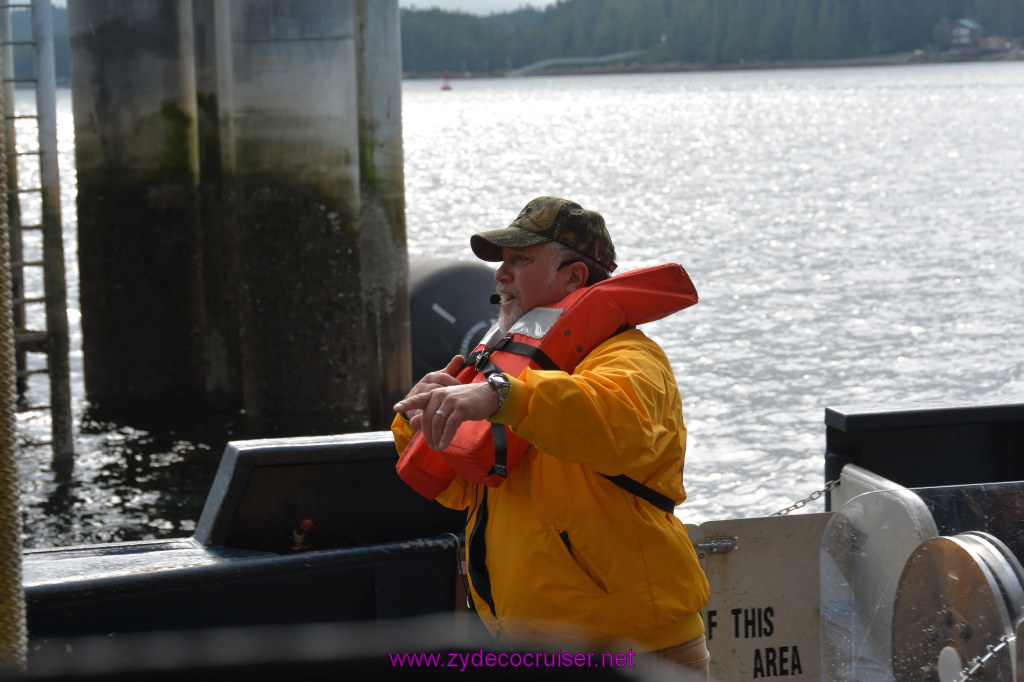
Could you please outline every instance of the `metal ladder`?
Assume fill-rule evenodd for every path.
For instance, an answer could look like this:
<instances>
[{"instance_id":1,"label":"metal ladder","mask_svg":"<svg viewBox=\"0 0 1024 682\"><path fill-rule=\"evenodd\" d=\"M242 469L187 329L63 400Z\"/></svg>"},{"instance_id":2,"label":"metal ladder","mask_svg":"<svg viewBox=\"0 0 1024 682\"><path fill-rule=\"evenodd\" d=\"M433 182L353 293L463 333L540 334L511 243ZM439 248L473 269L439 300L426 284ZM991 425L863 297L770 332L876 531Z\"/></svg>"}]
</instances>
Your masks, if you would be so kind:
<instances>
[{"instance_id":1,"label":"metal ladder","mask_svg":"<svg viewBox=\"0 0 1024 682\"><path fill-rule=\"evenodd\" d=\"M66 279L61 216L56 124L56 83L51 0L31 0L30 4L0 4L0 38L3 92L7 114L4 121L7 144L8 188L7 198L10 229L15 339L19 410L49 410L51 418L51 444L55 460L68 460L74 452L73 423L71 401ZM15 122L20 119L34 119L37 125L38 143L36 150L19 152L16 145ZM32 83L35 87L36 115L14 116L15 86L20 83ZM30 375L43 373L49 375L49 405L27 405L26 397ZM15 78L14 46L32 46L34 56L35 78ZM38 157L40 186L27 188L20 185L18 175L18 159L25 156ZM31 10L32 40L15 42L12 34L11 13L16 10ZM21 219L21 200L33 196L39 197L41 221L37 224L23 225ZM45 329L31 329L26 326L27 310L40 305L44 306L44 315L33 314L32 320L44 320ZM39 234L33 240L40 255L26 261L24 237L31 233ZM46 359L45 369L28 370L27 353L43 354ZM42 274L26 278L26 272Z\"/></svg>"}]
</instances>

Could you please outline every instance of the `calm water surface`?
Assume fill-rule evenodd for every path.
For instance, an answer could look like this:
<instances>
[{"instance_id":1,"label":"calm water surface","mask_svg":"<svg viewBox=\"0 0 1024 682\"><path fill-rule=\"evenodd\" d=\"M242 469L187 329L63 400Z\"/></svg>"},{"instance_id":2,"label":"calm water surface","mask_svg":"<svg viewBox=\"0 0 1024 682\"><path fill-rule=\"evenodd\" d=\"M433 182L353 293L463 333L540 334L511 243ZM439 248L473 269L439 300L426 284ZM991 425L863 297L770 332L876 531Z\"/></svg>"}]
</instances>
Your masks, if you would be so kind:
<instances>
[{"instance_id":1,"label":"calm water surface","mask_svg":"<svg viewBox=\"0 0 1024 682\"><path fill-rule=\"evenodd\" d=\"M1024 196L1024 63L455 81L453 91L442 92L438 81L408 81L402 85L409 254L472 259L467 240L472 231L505 226L528 199L541 194L565 195L603 213L616 243L621 271L671 260L685 265L701 294L700 305L644 329L667 349L680 385L689 435L686 481L690 498L676 512L686 522L769 514L822 486L825 406L1024 402ZM31 444L47 433L44 414L20 416L28 546L185 535L191 532L223 444L86 422L73 481L58 484L48 466L49 449ZM69 98L64 95L60 117L65 220L70 273L74 254L74 177ZM76 414L85 416L76 299L71 305Z\"/></svg>"}]
</instances>

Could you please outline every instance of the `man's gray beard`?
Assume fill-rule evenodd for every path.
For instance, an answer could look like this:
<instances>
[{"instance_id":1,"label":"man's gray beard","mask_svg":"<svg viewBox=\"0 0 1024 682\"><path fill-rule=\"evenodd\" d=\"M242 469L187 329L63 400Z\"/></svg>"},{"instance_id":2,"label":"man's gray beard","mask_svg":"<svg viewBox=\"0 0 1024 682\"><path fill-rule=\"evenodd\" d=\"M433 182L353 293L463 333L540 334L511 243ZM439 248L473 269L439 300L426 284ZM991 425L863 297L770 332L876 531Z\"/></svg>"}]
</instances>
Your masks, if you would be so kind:
<instances>
[{"instance_id":1,"label":"man's gray beard","mask_svg":"<svg viewBox=\"0 0 1024 682\"><path fill-rule=\"evenodd\" d=\"M502 334L505 334L523 315L522 305L517 296L514 299L514 305L508 308L503 305L499 313L497 324Z\"/></svg>"}]
</instances>

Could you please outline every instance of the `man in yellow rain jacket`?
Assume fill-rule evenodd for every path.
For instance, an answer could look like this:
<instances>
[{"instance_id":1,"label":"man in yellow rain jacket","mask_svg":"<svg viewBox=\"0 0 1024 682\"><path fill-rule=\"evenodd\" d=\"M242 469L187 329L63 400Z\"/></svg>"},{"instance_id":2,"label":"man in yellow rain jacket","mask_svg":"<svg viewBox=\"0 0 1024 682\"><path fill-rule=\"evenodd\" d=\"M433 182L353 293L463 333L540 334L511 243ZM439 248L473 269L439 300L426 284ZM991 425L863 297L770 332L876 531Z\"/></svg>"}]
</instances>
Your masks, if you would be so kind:
<instances>
[{"instance_id":1,"label":"man in yellow rain jacket","mask_svg":"<svg viewBox=\"0 0 1024 682\"><path fill-rule=\"evenodd\" d=\"M699 612L708 602L708 585L682 523L670 512L610 481L609 477L628 477L667 502L668 509L686 499L682 481L686 434L678 389L664 350L638 330L628 329L599 344L570 372L526 369L518 376L499 375L486 382L462 384L454 378L465 361L457 355L444 370L427 374L395 408L393 431L400 452L420 429L426 445L437 452L447 448L461 422L483 420L506 425L531 446L501 487L489 487L457 477L437 499L447 507L468 510L466 532L471 592L478 613L499 642L516 646L557 643L592 648L623 640L708 676L709 659ZM531 201L508 228L473 235L470 246L479 258L500 263L495 275L501 302L498 324L504 332L533 307L553 305L575 290L608 278L615 267L613 246L601 216L570 201L545 196Z\"/></svg>"}]
</instances>

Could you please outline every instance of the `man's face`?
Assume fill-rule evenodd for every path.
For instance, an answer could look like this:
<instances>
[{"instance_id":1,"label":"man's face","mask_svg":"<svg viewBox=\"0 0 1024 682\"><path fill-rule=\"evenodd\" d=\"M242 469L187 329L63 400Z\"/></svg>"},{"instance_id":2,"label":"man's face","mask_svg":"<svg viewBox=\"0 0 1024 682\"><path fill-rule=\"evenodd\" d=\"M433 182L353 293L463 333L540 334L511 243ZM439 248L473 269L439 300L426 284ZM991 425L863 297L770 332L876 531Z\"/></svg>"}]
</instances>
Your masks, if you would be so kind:
<instances>
[{"instance_id":1,"label":"man's face","mask_svg":"<svg viewBox=\"0 0 1024 682\"><path fill-rule=\"evenodd\" d=\"M495 278L498 283L496 289L502 297L498 323L504 333L523 315L538 306L545 306L559 301L569 293L569 269L555 270L549 245L545 243L522 248L506 248L502 250L503 259L495 274Z\"/></svg>"}]
</instances>

